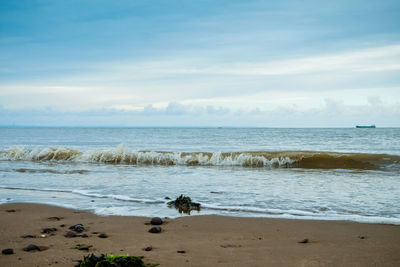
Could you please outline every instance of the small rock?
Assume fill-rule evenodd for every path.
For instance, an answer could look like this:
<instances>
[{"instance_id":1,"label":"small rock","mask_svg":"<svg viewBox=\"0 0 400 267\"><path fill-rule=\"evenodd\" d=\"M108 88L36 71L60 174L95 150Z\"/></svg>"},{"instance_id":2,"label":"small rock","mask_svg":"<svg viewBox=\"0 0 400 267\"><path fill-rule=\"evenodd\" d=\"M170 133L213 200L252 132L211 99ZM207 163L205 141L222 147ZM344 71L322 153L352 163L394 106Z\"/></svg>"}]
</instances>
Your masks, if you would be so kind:
<instances>
[{"instance_id":1,"label":"small rock","mask_svg":"<svg viewBox=\"0 0 400 267\"><path fill-rule=\"evenodd\" d=\"M21 238L36 238L36 236L28 234L24 235L22 235Z\"/></svg>"},{"instance_id":2,"label":"small rock","mask_svg":"<svg viewBox=\"0 0 400 267\"><path fill-rule=\"evenodd\" d=\"M85 229L82 224L78 224L74 225L68 228L79 233L83 232Z\"/></svg>"},{"instance_id":3,"label":"small rock","mask_svg":"<svg viewBox=\"0 0 400 267\"><path fill-rule=\"evenodd\" d=\"M104 233L102 233L97 236L100 238L108 238L108 235Z\"/></svg>"},{"instance_id":4,"label":"small rock","mask_svg":"<svg viewBox=\"0 0 400 267\"><path fill-rule=\"evenodd\" d=\"M184 250L178 250L177 253L186 253L186 251Z\"/></svg>"},{"instance_id":5,"label":"small rock","mask_svg":"<svg viewBox=\"0 0 400 267\"><path fill-rule=\"evenodd\" d=\"M51 221L58 221L62 219L59 217L53 216L55 217L48 217L48 220Z\"/></svg>"},{"instance_id":6,"label":"small rock","mask_svg":"<svg viewBox=\"0 0 400 267\"><path fill-rule=\"evenodd\" d=\"M16 210L14 209L8 209L10 210L6 210L6 212L16 212Z\"/></svg>"},{"instance_id":7,"label":"small rock","mask_svg":"<svg viewBox=\"0 0 400 267\"><path fill-rule=\"evenodd\" d=\"M79 237L86 238L89 236L86 234L85 234L76 235Z\"/></svg>"},{"instance_id":8,"label":"small rock","mask_svg":"<svg viewBox=\"0 0 400 267\"><path fill-rule=\"evenodd\" d=\"M91 202L95 202L95 200L91 200Z\"/></svg>"},{"instance_id":9,"label":"small rock","mask_svg":"<svg viewBox=\"0 0 400 267\"><path fill-rule=\"evenodd\" d=\"M162 230L163 229L159 226L154 226L156 227L152 227L148 232L153 233L160 233Z\"/></svg>"},{"instance_id":10,"label":"small rock","mask_svg":"<svg viewBox=\"0 0 400 267\"><path fill-rule=\"evenodd\" d=\"M361 239L365 239L365 236L360 236L357 238Z\"/></svg>"},{"instance_id":11,"label":"small rock","mask_svg":"<svg viewBox=\"0 0 400 267\"><path fill-rule=\"evenodd\" d=\"M93 234L98 234L98 232L90 232Z\"/></svg>"},{"instance_id":12,"label":"small rock","mask_svg":"<svg viewBox=\"0 0 400 267\"><path fill-rule=\"evenodd\" d=\"M166 195L165 200L171 200L171 198L167 196Z\"/></svg>"},{"instance_id":13,"label":"small rock","mask_svg":"<svg viewBox=\"0 0 400 267\"><path fill-rule=\"evenodd\" d=\"M2 252L2 254L7 255L9 255L14 254L14 253L13 249L9 248L5 249L3 249Z\"/></svg>"},{"instance_id":14,"label":"small rock","mask_svg":"<svg viewBox=\"0 0 400 267\"><path fill-rule=\"evenodd\" d=\"M221 247L224 248L231 248L238 247L242 247L242 245L238 244L240 245L230 244L222 244Z\"/></svg>"},{"instance_id":15,"label":"small rock","mask_svg":"<svg viewBox=\"0 0 400 267\"><path fill-rule=\"evenodd\" d=\"M65 224L61 224L60 227L65 227Z\"/></svg>"},{"instance_id":16,"label":"small rock","mask_svg":"<svg viewBox=\"0 0 400 267\"><path fill-rule=\"evenodd\" d=\"M150 222L152 225L161 225L163 222L161 218L159 217L153 217Z\"/></svg>"},{"instance_id":17,"label":"small rock","mask_svg":"<svg viewBox=\"0 0 400 267\"><path fill-rule=\"evenodd\" d=\"M144 248L144 251L151 251L152 250L152 246L147 246L149 247Z\"/></svg>"},{"instance_id":18,"label":"small rock","mask_svg":"<svg viewBox=\"0 0 400 267\"><path fill-rule=\"evenodd\" d=\"M23 249L26 251L32 251L36 250L39 251L41 250L39 246L38 248L38 246L33 244L29 244L26 248Z\"/></svg>"},{"instance_id":19,"label":"small rock","mask_svg":"<svg viewBox=\"0 0 400 267\"><path fill-rule=\"evenodd\" d=\"M303 244L308 243L309 243L309 240L306 238L304 239L303 240L298 242L299 243L305 243Z\"/></svg>"},{"instance_id":20,"label":"small rock","mask_svg":"<svg viewBox=\"0 0 400 267\"><path fill-rule=\"evenodd\" d=\"M57 229L55 228L44 228L42 231L42 233L47 234L51 233L55 231L57 231Z\"/></svg>"},{"instance_id":21,"label":"small rock","mask_svg":"<svg viewBox=\"0 0 400 267\"><path fill-rule=\"evenodd\" d=\"M76 233L72 231L68 231L64 236L68 238L72 238L77 237L77 234Z\"/></svg>"}]
</instances>

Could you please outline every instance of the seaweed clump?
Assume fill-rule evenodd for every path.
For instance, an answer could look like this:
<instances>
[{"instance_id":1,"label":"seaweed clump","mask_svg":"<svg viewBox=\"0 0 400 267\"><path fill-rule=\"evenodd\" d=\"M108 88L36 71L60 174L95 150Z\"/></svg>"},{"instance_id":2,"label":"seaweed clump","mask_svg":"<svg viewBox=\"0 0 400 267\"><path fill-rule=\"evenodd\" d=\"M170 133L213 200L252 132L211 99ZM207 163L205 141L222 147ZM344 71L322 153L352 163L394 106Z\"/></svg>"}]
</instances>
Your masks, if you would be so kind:
<instances>
[{"instance_id":1,"label":"seaweed clump","mask_svg":"<svg viewBox=\"0 0 400 267\"><path fill-rule=\"evenodd\" d=\"M200 203L192 202L191 198L187 196L181 195L173 201L170 201L167 203L169 207L174 206L179 212L180 213L184 212L182 213L190 214L191 211L194 210L200 211Z\"/></svg>"},{"instance_id":2,"label":"seaweed clump","mask_svg":"<svg viewBox=\"0 0 400 267\"><path fill-rule=\"evenodd\" d=\"M84 257L84 258L77 267L154 267L159 265L157 264L146 264L142 261L142 257L135 256L117 255L117 256L110 254L106 255L102 254L99 256L92 254Z\"/></svg>"}]
</instances>

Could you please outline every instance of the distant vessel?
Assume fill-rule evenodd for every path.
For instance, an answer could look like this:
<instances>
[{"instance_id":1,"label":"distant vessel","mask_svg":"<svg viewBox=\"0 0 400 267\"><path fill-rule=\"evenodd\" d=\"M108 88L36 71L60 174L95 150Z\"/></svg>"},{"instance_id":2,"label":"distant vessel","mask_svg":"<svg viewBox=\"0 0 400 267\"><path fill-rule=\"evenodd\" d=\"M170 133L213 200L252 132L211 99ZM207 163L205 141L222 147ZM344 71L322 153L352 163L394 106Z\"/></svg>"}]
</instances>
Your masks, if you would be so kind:
<instances>
[{"instance_id":1,"label":"distant vessel","mask_svg":"<svg viewBox=\"0 0 400 267\"><path fill-rule=\"evenodd\" d=\"M376 126L374 125L367 126L363 126L357 125L356 128L376 128Z\"/></svg>"}]
</instances>

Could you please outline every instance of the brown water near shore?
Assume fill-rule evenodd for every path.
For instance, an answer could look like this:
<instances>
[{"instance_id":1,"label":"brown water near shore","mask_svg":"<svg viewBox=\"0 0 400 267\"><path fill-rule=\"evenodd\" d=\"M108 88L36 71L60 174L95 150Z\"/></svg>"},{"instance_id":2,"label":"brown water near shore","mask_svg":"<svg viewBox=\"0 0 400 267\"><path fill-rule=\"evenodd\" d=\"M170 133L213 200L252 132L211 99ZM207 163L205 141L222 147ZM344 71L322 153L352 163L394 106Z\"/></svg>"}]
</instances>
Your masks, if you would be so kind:
<instances>
[{"instance_id":1,"label":"brown water near shore","mask_svg":"<svg viewBox=\"0 0 400 267\"><path fill-rule=\"evenodd\" d=\"M400 266L400 226L394 225L366 224L339 221L293 220L257 218L244 218L217 216L193 216L164 221L162 233L154 234L148 232L151 226L145 224L150 218L115 216L101 217L88 212L38 204L17 203L0 205L0 249L10 248L14 249L14 255L0 255L0 266L73 266L85 255L92 253L108 253L144 256L144 261L148 263L158 263L162 266ZM64 234L68 231L68 227L79 223L83 224L88 237L65 238ZM27 252L22 249L31 243L48 249L43 251ZM73 248L78 244L93 245L88 251L80 251ZM43 228L53 227L58 230L41 238ZM106 233L108 238L98 238L99 233ZM152 251L143 251L144 247L152 246ZM23 235L31 235L35 238L22 238ZM306 238L308 242L300 244Z\"/></svg>"}]
</instances>

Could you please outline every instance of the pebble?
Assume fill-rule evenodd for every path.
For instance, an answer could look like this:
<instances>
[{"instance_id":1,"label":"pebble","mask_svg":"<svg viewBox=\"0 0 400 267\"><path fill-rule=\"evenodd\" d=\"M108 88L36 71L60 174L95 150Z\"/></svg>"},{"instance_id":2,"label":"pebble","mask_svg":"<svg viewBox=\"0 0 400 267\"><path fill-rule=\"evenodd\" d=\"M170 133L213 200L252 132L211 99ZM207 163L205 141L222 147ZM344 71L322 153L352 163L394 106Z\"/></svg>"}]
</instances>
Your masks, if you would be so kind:
<instances>
[{"instance_id":1,"label":"pebble","mask_svg":"<svg viewBox=\"0 0 400 267\"><path fill-rule=\"evenodd\" d=\"M57 229L55 228L44 228L42 231L42 233L47 234L51 233L55 231L57 231Z\"/></svg>"},{"instance_id":2,"label":"pebble","mask_svg":"<svg viewBox=\"0 0 400 267\"><path fill-rule=\"evenodd\" d=\"M81 224L78 224L74 225L68 228L79 233L83 232L85 229L83 225Z\"/></svg>"},{"instance_id":3,"label":"pebble","mask_svg":"<svg viewBox=\"0 0 400 267\"><path fill-rule=\"evenodd\" d=\"M106 238L109 236L107 234L103 233L102 233L97 236L100 238Z\"/></svg>"},{"instance_id":4,"label":"pebble","mask_svg":"<svg viewBox=\"0 0 400 267\"><path fill-rule=\"evenodd\" d=\"M161 218L159 217L153 217L150 222L152 225L161 225L163 222Z\"/></svg>"},{"instance_id":5,"label":"pebble","mask_svg":"<svg viewBox=\"0 0 400 267\"><path fill-rule=\"evenodd\" d=\"M28 234L24 235L22 235L21 238L36 238L36 236Z\"/></svg>"},{"instance_id":6,"label":"pebble","mask_svg":"<svg viewBox=\"0 0 400 267\"><path fill-rule=\"evenodd\" d=\"M186 251L184 250L178 250L177 253L186 253Z\"/></svg>"},{"instance_id":7,"label":"pebble","mask_svg":"<svg viewBox=\"0 0 400 267\"><path fill-rule=\"evenodd\" d=\"M48 217L48 220L53 221L58 221L62 219L59 217L54 216L52 217Z\"/></svg>"},{"instance_id":8,"label":"pebble","mask_svg":"<svg viewBox=\"0 0 400 267\"><path fill-rule=\"evenodd\" d=\"M163 229L159 226L154 226L156 227L152 227L148 232L153 233L160 233L162 230Z\"/></svg>"},{"instance_id":9,"label":"pebble","mask_svg":"<svg viewBox=\"0 0 400 267\"><path fill-rule=\"evenodd\" d=\"M41 250L39 246L38 248L38 246L33 244L30 244L23 250L27 251L31 251L35 250L39 251Z\"/></svg>"},{"instance_id":10,"label":"pebble","mask_svg":"<svg viewBox=\"0 0 400 267\"><path fill-rule=\"evenodd\" d=\"M146 251L151 251L152 250L152 246L149 246L143 249Z\"/></svg>"},{"instance_id":11,"label":"pebble","mask_svg":"<svg viewBox=\"0 0 400 267\"><path fill-rule=\"evenodd\" d=\"M304 239L303 240L298 242L299 243L303 243L304 244L309 242L310 241L306 238Z\"/></svg>"},{"instance_id":12,"label":"pebble","mask_svg":"<svg viewBox=\"0 0 400 267\"><path fill-rule=\"evenodd\" d=\"M9 255L14 254L14 253L13 249L9 248L5 249L3 249L2 252L2 254L7 255Z\"/></svg>"}]
</instances>

